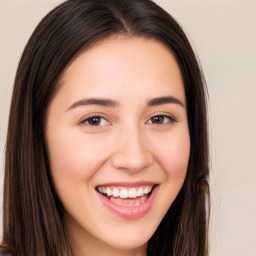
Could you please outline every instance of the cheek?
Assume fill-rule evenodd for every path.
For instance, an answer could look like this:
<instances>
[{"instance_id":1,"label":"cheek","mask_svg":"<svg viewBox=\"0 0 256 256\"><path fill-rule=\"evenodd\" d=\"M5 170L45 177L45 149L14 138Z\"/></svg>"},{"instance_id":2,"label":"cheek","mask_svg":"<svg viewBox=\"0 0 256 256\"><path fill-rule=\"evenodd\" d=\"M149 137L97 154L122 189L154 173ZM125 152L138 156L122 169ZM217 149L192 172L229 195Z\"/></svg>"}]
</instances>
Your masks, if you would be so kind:
<instances>
[{"instance_id":1,"label":"cheek","mask_svg":"<svg viewBox=\"0 0 256 256\"><path fill-rule=\"evenodd\" d=\"M189 133L186 129L185 131L181 133L181 132L173 134L169 137L162 141L161 145L162 146L157 149L158 154L158 158L166 174L167 179L168 178L175 178L175 177L179 178L184 178L186 174L189 159L190 153L190 138Z\"/></svg>"},{"instance_id":2,"label":"cheek","mask_svg":"<svg viewBox=\"0 0 256 256\"><path fill-rule=\"evenodd\" d=\"M60 130L56 129L59 132L49 132L50 136L47 137L47 144L48 156L50 164L51 173L54 181L61 183L65 182L72 186L72 180L79 180L79 182L88 182L90 178L99 168L103 164L104 160L105 144L106 143L102 144L102 138L98 138L91 136L87 136L84 134L75 132L71 132L67 129Z\"/></svg>"},{"instance_id":3,"label":"cheek","mask_svg":"<svg viewBox=\"0 0 256 256\"><path fill-rule=\"evenodd\" d=\"M59 198L67 211L72 212L72 208L79 209L82 207L84 212L87 212L86 205L83 200L88 200L91 191L87 190L93 178L105 160L104 152L106 152L106 145L102 143L102 139L97 139L92 136L87 136L80 132L74 132L64 128L58 130L58 132L51 132L47 138L47 147L51 173L54 186ZM78 195L87 195L80 198Z\"/></svg>"},{"instance_id":4,"label":"cheek","mask_svg":"<svg viewBox=\"0 0 256 256\"><path fill-rule=\"evenodd\" d=\"M165 177L165 181L162 187L163 195L161 199L161 203L166 206L166 212L175 199L179 192L184 182L186 176L189 159L190 153L190 138L188 130L184 130L183 132L179 131L174 133L169 137L162 141L162 146L158 150L158 158L161 166L164 172Z\"/></svg>"},{"instance_id":5,"label":"cheek","mask_svg":"<svg viewBox=\"0 0 256 256\"><path fill-rule=\"evenodd\" d=\"M159 165L161 167L162 171L163 182L159 188L159 195L158 200L156 203L158 211L157 211L156 215L160 219L162 219L174 201L183 185L186 176L188 164L190 153L190 138L188 130L186 129L178 129L167 135L166 134L162 137L158 135L158 143L155 143L155 155Z\"/></svg>"}]
</instances>

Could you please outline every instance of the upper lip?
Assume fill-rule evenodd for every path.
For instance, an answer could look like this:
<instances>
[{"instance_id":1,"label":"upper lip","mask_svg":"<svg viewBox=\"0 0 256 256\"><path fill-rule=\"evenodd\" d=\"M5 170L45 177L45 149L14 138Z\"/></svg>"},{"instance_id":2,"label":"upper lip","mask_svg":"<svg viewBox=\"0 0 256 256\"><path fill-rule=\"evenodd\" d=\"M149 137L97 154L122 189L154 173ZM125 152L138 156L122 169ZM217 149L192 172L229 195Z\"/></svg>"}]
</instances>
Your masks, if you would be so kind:
<instances>
[{"instance_id":1,"label":"upper lip","mask_svg":"<svg viewBox=\"0 0 256 256\"><path fill-rule=\"evenodd\" d=\"M120 182L110 182L97 185L96 187L101 187L105 186L104 187L108 186L125 187L132 187L147 186L147 185L150 186L159 185L156 182L146 181L127 182L123 182L124 181Z\"/></svg>"}]
</instances>

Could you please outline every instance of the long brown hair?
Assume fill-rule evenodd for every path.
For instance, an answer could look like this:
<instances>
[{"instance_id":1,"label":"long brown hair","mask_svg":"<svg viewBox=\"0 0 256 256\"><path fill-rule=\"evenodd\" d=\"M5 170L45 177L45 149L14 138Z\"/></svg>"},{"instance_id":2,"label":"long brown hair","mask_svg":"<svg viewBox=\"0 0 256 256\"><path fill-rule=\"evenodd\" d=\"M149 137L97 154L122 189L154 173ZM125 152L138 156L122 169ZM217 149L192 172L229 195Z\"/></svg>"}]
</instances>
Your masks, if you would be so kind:
<instances>
[{"instance_id":1,"label":"long brown hair","mask_svg":"<svg viewBox=\"0 0 256 256\"><path fill-rule=\"evenodd\" d=\"M189 129L191 141L191 149L189 163L185 182L180 192L148 244L147 254L151 256L208 256L208 250L209 188L208 183L209 165L206 102L206 88L203 75L196 57L186 36L178 23L166 12L150 0L70 0L60 5L48 14L39 24L30 38L21 58L16 76L10 112L6 149L4 189L3 218L4 227L3 240L13 255L25 256L30 255L43 256L72 255L72 249L69 243L62 220L62 208L51 181L44 141L44 130L47 108L58 87L58 80L66 67L78 53L99 41L115 35L124 35L130 37L141 37L155 39L165 44L173 53L179 65L183 78L186 97Z\"/></svg>"}]
</instances>

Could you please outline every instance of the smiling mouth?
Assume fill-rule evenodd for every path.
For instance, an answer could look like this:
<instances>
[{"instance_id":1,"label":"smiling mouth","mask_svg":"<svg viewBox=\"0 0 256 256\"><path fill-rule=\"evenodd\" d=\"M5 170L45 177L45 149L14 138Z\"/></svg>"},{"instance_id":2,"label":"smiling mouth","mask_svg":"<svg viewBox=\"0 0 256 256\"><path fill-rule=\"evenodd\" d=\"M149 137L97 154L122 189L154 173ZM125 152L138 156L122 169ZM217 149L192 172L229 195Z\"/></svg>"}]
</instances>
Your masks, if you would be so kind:
<instances>
[{"instance_id":1,"label":"smiling mouth","mask_svg":"<svg viewBox=\"0 0 256 256\"><path fill-rule=\"evenodd\" d=\"M99 193L109 200L115 204L125 206L139 206L146 202L147 201L156 185L145 185L147 186L132 187L112 186L98 186L96 189L98 193Z\"/></svg>"}]
</instances>

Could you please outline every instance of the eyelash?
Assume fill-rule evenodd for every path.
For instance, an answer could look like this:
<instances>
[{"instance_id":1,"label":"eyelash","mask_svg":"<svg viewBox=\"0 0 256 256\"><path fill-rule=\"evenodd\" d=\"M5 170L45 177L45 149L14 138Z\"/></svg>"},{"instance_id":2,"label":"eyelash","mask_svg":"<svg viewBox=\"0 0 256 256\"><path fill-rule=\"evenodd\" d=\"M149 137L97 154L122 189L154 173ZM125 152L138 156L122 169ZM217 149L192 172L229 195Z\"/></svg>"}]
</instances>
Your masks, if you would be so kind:
<instances>
[{"instance_id":1,"label":"eyelash","mask_svg":"<svg viewBox=\"0 0 256 256\"><path fill-rule=\"evenodd\" d=\"M99 127L109 125L110 123L107 119L101 116L97 115L93 116L91 116L82 121L81 124L83 124L87 125L91 127ZM168 115L156 115L152 117L146 122L146 124L161 125L165 125L169 123L173 123L178 121L173 117ZM154 123L151 121L159 121L159 119L162 120L162 123ZM94 122L96 125L88 123L91 121ZM103 121L105 122L102 126L101 122ZM100 121L100 122L98 125L97 123Z\"/></svg>"},{"instance_id":2,"label":"eyelash","mask_svg":"<svg viewBox=\"0 0 256 256\"><path fill-rule=\"evenodd\" d=\"M177 121L174 117L167 115L156 115L152 117L147 121L148 124L150 120L151 122L151 124L158 125L165 125L165 124L177 122ZM156 120L159 119L157 120L162 119L163 121L163 123L152 123L152 120L158 121Z\"/></svg>"},{"instance_id":3,"label":"eyelash","mask_svg":"<svg viewBox=\"0 0 256 256\"><path fill-rule=\"evenodd\" d=\"M110 124L107 120L107 119L101 116L97 115L93 116L91 116L82 121L81 123L92 127L99 127L104 125L108 125ZM100 119L100 124L104 119L105 123L106 124L101 125L97 125L97 121L99 121ZM91 121L93 122L96 121L96 125L88 123Z\"/></svg>"}]
</instances>

